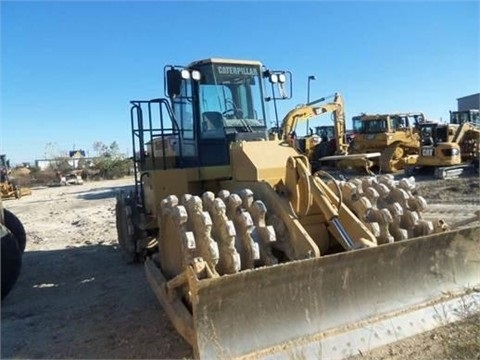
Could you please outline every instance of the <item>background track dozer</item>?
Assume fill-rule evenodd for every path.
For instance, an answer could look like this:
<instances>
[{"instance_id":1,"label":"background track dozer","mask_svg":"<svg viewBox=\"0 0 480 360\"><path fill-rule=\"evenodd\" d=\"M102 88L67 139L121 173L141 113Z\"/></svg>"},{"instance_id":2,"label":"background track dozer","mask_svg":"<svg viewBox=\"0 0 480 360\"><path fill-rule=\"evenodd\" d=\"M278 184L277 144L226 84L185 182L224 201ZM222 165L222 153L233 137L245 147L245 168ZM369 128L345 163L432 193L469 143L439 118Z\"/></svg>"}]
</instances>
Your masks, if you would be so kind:
<instances>
[{"instance_id":1,"label":"background track dozer","mask_svg":"<svg viewBox=\"0 0 480 360\"><path fill-rule=\"evenodd\" d=\"M420 137L417 126L419 122L424 122L426 117L421 113L400 113L396 114L363 114L353 117L353 125L355 134L355 138L350 145L349 150L349 154L362 153L381 152L381 156L377 159L375 159L375 163L382 173L394 173L405 168L407 165L415 163L419 154L420 142Z\"/></svg>"},{"instance_id":2,"label":"background track dozer","mask_svg":"<svg viewBox=\"0 0 480 360\"><path fill-rule=\"evenodd\" d=\"M176 329L192 346L196 358L276 358L281 354L290 358L341 358L430 329L453 319L454 309L463 304L478 306L480 299L472 289L480 283L480 227L449 229L446 223L422 220L422 214L427 202L415 193L413 179L398 182L387 176L367 178L363 181L338 182L322 171L312 176L308 159L278 140L268 140L263 83L268 80L280 87L269 97L275 100L285 97L286 72L268 71L259 62L224 59L209 59L194 62L187 67L165 66L166 98L132 102L131 117L135 172L135 192L118 195L116 209L119 242L127 259L144 261L148 281Z\"/></svg>"}]
</instances>

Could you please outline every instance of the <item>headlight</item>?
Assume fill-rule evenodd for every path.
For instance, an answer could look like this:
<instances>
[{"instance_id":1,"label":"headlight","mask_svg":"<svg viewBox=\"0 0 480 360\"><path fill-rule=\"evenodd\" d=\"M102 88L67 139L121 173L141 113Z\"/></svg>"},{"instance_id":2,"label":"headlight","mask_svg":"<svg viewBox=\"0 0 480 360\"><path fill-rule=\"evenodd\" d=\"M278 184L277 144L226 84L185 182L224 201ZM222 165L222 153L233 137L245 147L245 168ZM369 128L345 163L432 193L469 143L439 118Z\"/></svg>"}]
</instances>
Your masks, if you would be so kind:
<instances>
[{"instance_id":1,"label":"headlight","mask_svg":"<svg viewBox=\"0 0 480 360\"><path fill-rule=\"evenodd\" d=\"M270 77L270 82L273 83L277 83L278 81L278 76L275 74L271 74Z\"/></svg>"},{"instance_id":2,"label":"headlight","mask_svg":"<svg viewBox=\"0 0 480 360\"><path fill-rule=\"evenodd\" d=\"M287 82L286 81L286 77L285 74L279 74L278 77L278 82L283 83Z\"/></svg>"},{"instance_id":3,"label":"headlight","mask_svg":"<svg viewBox=\"0 0 480 360\"><path fill-rule=\"evenodd\" d=\"M201 79L201 75L199 71L195 70L194 69L191 73L192 79L198 81Z\"/></svg>"},{"instance_id":4,"label":"headlight","mask_svg":"<svg viewBox=\"0 0 480 360\"><path fill-rule=\"evenodd\" d=\"M184 69L185 70L181 70L181 75L182 79L189 79L190 77L190 73L189 71Z\"/></svg>"},{"instance_id":5,"label":"headlight","mask_svg":"<svg viewBox=\"0 0 480 360\"><path fill-rule=\"evenodd\" d=\"M451 152L452 156L458 156L459 154L459 149L455 148L451 150L453 151Z\"/></svg>"}]
</instances>

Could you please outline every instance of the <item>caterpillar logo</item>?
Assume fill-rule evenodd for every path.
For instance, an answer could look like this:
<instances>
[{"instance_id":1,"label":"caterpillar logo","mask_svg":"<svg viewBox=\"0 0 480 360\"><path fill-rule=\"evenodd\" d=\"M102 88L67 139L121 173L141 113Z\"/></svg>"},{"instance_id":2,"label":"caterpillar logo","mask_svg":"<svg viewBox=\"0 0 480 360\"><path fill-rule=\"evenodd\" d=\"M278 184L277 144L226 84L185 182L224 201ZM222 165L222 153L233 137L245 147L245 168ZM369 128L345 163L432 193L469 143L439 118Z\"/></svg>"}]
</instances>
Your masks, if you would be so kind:
<instances>
[{"instance_id":1,"label":"caterpillar logo","mask_svg":"<svg viewBox=\"0 0 480 360\"><path fill-rule=\"evenodd\" d=\"M253 76L258 75L258 69L254 67L238 66L220 66L216 69L218 69L218 73L222 75L234 75Z\"/></svg>"}]
</instances>

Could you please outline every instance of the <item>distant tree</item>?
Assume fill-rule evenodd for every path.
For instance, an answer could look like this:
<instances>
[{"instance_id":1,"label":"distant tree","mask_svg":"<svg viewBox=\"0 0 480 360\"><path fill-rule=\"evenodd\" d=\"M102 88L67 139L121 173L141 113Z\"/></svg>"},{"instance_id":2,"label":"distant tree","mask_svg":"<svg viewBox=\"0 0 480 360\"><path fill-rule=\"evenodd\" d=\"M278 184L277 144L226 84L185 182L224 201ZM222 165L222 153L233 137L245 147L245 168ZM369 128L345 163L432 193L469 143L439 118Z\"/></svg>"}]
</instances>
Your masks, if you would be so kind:
<instances>
[{"instance_id":1,"label":"distant tree","mask_svg":"<svg viewBox=\"0 0 480 360\"><path fill-rule=\"evenodd\" d=\"M120 151L119 144L115 141L108 145L96 140L93 145L93 148L97 156L92 161L92 167L98 171L98 175L102 178L111 179L126 176L129 172L131 165L131 160L126 158Z\"/></svg>"},{"instance_id":2,"label":"distant tree","mask_svg":"<svg viewBox=\"0 0 480 360\"><path fill-rule=\"evenodd\" d=\"M114 141L108 146L103 143L99 141L95 141L93 145L93 148L96 153L98 157L121 157L120 149L118 143Z\"/></svg>"},{"instance_id":3,"label":"distant tree","mask_svg":"<svg viewBox=\"0 0 480 360\"><path fill-rule=\"evenodd\" d=\"M70 172L73 168L71 164L69 162L69 158L64 156L56 156L51 164L50 162L49 168L54 171L57 171L63 174Z\"/></svg>"},{"instance_id":4,"label":"distant tree","mask_svg":"<svg viewBox=\"0 0 480 360\"><path fill-rule=\"evenodd\" d=\"M42 170L37 166L30 166L29 169L30 169L30 173L33 175L39 174L38 173Z\"/></svg>"},{"instance_id":5,"label":"distant tree","mask_svg":"<svg viewBox=\"0 0 480 360\"><path fill-rule=\"evenodd\" d=\"M45 159L53 159L57 157L58 157L58 147L56 143L50 142L45 143L44 154Z\"/></svg>"}]
</instances>

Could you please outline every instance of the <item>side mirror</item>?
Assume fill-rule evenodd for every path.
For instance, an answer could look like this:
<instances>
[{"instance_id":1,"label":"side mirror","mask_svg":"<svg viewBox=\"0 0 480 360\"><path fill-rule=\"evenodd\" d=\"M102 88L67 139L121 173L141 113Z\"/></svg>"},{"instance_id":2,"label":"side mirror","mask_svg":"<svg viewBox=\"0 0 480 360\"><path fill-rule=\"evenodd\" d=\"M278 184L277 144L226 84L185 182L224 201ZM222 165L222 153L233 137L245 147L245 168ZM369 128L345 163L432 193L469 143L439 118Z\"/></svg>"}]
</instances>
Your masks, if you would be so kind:
<instances>
[{"instance_id":1,"label":"side mirror","mask_svg":"<svg viewBox=\"0 0 480 360\"><path fill-rule=\"evenodd\" d=\"M167 86L167 93L170 98L173 98L180 95L181 91L182 75L181 71L176 69L169 69L171 70L167 70L166 74Z\"/></svg>"}]
</instances>

